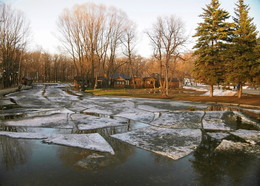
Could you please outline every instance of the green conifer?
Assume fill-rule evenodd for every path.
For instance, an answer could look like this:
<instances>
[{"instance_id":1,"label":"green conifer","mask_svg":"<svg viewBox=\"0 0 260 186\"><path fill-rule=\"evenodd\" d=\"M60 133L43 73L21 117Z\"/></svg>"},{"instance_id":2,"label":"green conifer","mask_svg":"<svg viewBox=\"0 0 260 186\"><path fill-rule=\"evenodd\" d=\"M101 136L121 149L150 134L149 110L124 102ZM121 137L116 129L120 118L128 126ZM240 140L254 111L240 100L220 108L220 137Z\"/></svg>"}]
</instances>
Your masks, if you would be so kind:
<instances>
[{"instance_id":1,"label":"green conifer","mask_svg":"<svg viewBox=\"0 0 260 186\"><path fill-rule=\"evenodd\" d=\"M225 54L228 54L229 58L227 65L227 69L228 71L227 76L227 80L232 83L238 85L238 95L239 99L242 95L242 86L247 82L251 81L259 72L259 60L257 60L257 55L256 51L257 43L257 32L256 27L253 23L253 18L250 18L248 14L249 12L249 6L244 4L244 0L239 0L236 4L235 13L235 17L233 18L235 25L235 29L233 33L232 44L230 47L231 49Z\"/></svg>"},{"instance_id":2,"label":"green conifer","mask_svg":"<svg viewBox=\"0 0 260 186\"><path fill-rule=\"evenodd\" d=\"M226 48L227 43L230 42L231 29L233 25L225 21L230 17L228 12L220 8L220 4L218 0L212 0L210 4L206 5L206 8L203 8L204 13L199 16L203 18L203 22L198 24L198 26L196 29L196 34L192 37L197 37L197 42L194 48L196 49L194 53L199 56L195 62L194 74L196 79L200 80L203 83L210 85L210 96L213 96L213 85L221 83L224 79L224 74L225 72L223 67L224 65L223 52Z\"/></svg>"}]
</instances>

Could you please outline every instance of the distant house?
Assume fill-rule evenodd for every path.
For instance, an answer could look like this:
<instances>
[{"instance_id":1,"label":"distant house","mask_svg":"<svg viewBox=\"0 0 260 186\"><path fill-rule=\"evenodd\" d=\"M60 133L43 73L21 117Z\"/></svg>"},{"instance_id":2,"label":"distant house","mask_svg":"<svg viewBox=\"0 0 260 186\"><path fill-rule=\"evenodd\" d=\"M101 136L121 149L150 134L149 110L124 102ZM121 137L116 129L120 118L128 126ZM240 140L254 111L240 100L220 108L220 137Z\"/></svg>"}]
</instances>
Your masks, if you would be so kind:
<instances>
[{"instance_id":1,"label":"distant house","mask_svg":"<svg viewBox=\"0 0 260 186\"><path fill-rule=\"evenodd\" d=\"M196 84L195 81L195 79L191 78L184 78L184 86L192 86Z\"/></svg>"},{"instance_id":2,"label":"distant house","mask_svg":"<svg viewBox=\"0 0 260 186\"><path fill-rule=\"evenodd\" d=\"M74 84L75 88L79 89L80 88L82 84L83 78L79 76L75 76L77 77L74 77Z\"/></svg>"},{"instance_id":3,"label":"distant house","mask_svg":"<svg viewBox=\"0 0 260 186\"><path fill-rule=\"evenodd\" d=\"M119 76L120 77L118 77L114 79L113 80L113 84L114 88L125 88L126 86L126 80L123 78Z\"/></svg>"},{"instance_id":4,"label":"distant house","mask_svg":"<svg viewBox=\"0 0 260 186\"><path fill-rule=\"evenodd\" d=\"M109 87L110 79L106 76L108 75L102 75L104 76L99 76L97 79L97 83L96 88L108 88Z\"/></svg>"},{"instance_id":5,"label":"distant house","mask_svg":"<svg viewBox=\"0 0 260 186\"><path fill-rule=\"evenodd\" d=\"M135 77L131 79L130 82L130 87L132 88L136 87L134 88L142 88L143 86L143 79L140 77Z\"/></svg>"},{"instance_id":6,"label":"distant house","mask_svg":"<svg viewBox=\"0 0 260 186\"><path fill-rule=\"evenodd\" d=\"M180 84L179 80L176 78L169 78L168 80L169 84L169 88L179 88ZM162 78L162 84L164 84L164 78Z\"/></svg>"},{"instance_id":7,"label":"distant house","mask_svg":"<svg viewBox=\"0 0 260 186\"><path fill-rule=\"evenodd\" d=\"M169 88L179 88L180 84L179 80L176 78L172 78L170 79L169 80Z\"/></svg>"},{"instance_id":8,"label":"distant house","mask_svg":"<svg viewBox=\"0 0 260 186\"><path fill-rule=\"evenodd\" d=\"M147 77L143 78L143 87L146 88L155 88L156 83L156 79L152 77Z\"/></svg>"}]
</instances>

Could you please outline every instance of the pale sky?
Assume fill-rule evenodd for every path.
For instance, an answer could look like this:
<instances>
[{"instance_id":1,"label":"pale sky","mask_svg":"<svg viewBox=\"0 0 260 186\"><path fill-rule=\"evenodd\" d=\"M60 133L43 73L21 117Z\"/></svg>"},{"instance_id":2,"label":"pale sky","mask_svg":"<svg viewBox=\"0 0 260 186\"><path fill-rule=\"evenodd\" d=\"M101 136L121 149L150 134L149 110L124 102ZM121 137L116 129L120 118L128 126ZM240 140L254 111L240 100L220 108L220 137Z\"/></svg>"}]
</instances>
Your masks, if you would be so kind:
<instances>
[{"instance_id":1,"label":"pale sky","mask_svg":"<svg viewBox=\"0 0 260 186\"><path fill-rule=\"evenodd\" d=\"M89 2L106 5L108 7L113 6L125 12L130 20L134 21L137 25L139 34L138 36L139 42L137 50L139 54L145 57L149 57L152 53L148 38L143 32L150 29L158 16L168 16L173 15L180 18L184 23L188 35L192 36L195 32L196 24L202 20L198 17L202 12L202 8L204 8L206 4L209 4L211 0L0 0L0 2L4 2L11 5L15 8L23 11L26 17L30 22L32 35L32 39L30 47L31 49L35 49L40 45L44 51L52 53L58 53L57 46L59 46L59 41L56 37L57 33L57 26L56 24L58 17L62 12L65 7L70 9L76 4L81 4ZM250 5L250 16L254 18L254 22L257 26L258 32L260 29L260 0L245 0L245 3ZM220 0L221 7L226 10L232 15L234 15L234 9L236 0ZM187 50L191 49L194 44L195 39L190 37L193 43L187 45Z\"/></svg>"}]
</instances>

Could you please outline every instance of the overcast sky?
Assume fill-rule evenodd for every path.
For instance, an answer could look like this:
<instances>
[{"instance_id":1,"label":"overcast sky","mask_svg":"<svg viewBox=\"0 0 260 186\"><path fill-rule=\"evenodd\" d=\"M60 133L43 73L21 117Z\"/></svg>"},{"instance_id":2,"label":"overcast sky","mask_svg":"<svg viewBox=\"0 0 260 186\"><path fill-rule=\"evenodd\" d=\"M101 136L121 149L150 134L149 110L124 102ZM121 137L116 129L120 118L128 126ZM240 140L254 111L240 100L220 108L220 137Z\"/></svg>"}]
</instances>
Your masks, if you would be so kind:
<instances>
[{"instance_id":1,"label":"overcast sky","mask_svg":"<svg viewBox=\"0 0 260 186\"><path fill-rule=\"evenodd\" d=\"M41 46L46 51L52 53L58 52L57 47L60 43L56 38L57 32L57 28L56 24L58 17L65 7L71 9L76 4L81 4L91 2L98 4L103 4L108 7L113 6L126 12L129 18L137 24L139 35L138 53L146 58L151 54L151 50L147 36L143 32L144 30L148 30L156 20L158 16L168 16L173 15L181 18L184 23L188 35L194 35L194 30L197 26L197 23L201 21L198 15L202 13L202 9L205 5L210 3L211 0L0 0L1 1L11 5L15 8L23 11L25 15L30 22L32 35L32 40L30 48L37 48L37 46ZM245 0L245 3L249 5L251 9L250 12L250 16L254 18L254 22L257 26L258 30L260 30L260 0ZM232 15L234 15L234 5L237 0L220 0L221 7L228 11ZM192 48L193 43L187 46L187 50Z\"/></svg>"}]
</instances>

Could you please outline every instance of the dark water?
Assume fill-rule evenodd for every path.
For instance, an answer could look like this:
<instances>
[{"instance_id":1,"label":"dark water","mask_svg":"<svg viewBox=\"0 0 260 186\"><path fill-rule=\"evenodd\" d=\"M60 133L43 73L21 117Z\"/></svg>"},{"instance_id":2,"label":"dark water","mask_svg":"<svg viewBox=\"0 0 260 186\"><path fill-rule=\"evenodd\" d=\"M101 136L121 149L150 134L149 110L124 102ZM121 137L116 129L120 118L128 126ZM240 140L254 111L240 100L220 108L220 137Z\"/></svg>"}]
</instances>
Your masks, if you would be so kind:
<instances>
[{"instance_id":1,"label":"dark water","mask_svg":"<svg viewBox=\"0 0 260 186\"><path fill-rule=\"evenodd\" d=\"M132 146L112 138L107 139L115 151L114 155L75 148L49 144L45 144L38 140L13 139L8 137L0 137L0 185L245 185L256 186L260 184L260 159L256 155L243 153L239 151L221 152L218 153L213 150L218 144L208 137L204 135L202 143L198 149L193 153L179 160L175 161L166 157L147 151Z\"/></svg>"}]
</instances>

